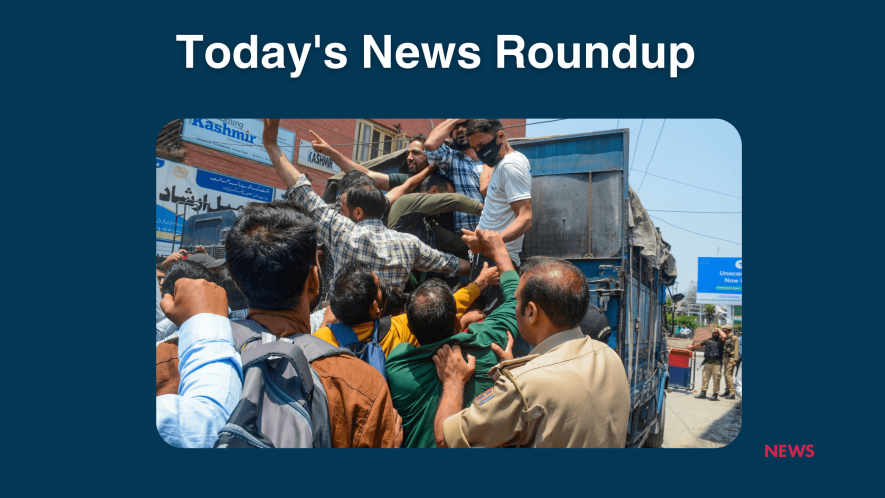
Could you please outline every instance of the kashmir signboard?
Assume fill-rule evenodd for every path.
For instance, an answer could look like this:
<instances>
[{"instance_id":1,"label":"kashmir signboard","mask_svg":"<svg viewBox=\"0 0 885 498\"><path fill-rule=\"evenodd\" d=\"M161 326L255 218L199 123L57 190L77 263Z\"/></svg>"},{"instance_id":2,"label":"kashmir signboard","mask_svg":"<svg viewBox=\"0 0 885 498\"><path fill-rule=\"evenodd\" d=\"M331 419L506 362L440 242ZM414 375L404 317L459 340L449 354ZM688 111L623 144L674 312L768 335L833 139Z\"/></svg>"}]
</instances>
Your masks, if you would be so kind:
<instances>
[{"instance_id":1,"label":"kashmir signboard","mask_svg":"<svg viewBox=\"0 0 885 498\"><path fill-rule=\"evenodd\" d=\"M271 165L270 158L262 144L263 122L256 119L214 119L197 118L184 120L182 135L183 140L266 164ZM295 144L295 133L284 129L280 127L277 142L283 152L289 160L293 160Z\"/></svg>"},{"instance_id":2,"label":"kashmir signboard","mask_svg":"<svg viewBox=\"0 0 885 498\"><path fill-rule=\"evenodd\" d=\"M193 215L239 208L251 202L268 202L278 197L276 188L236 178L157 158L156 162L157 180L156 223L156 256L168 256L172 251L173 230L177 225L177 233L182 234L183 224L180 218L176 226L176 213L184 213L188 219Z\"/></svg>"},{"instance_id":3,"label":"kashmir signboard","mask_svg":"<svg viewBox=\"0 0 885 498\"><path fill-rule=\"evenodd\" d=\"M330 157L320 154L314 151L311 142L301 139L300 143L298 159L298 164L309 166L326 172L337 173L341 171L339 166L333 162Z\"/></svg>"},{"instance_id":4,"label":"kashmir signboard","mask_svg":"<svg viewBox=\"0 0 885 498\"><path fill-rule=\"evenodd\" d=\"M701 303L724 305L742 305L742 258L699 257L698 262L698 277L696 302Z\"/></svg>"}]
</instances>

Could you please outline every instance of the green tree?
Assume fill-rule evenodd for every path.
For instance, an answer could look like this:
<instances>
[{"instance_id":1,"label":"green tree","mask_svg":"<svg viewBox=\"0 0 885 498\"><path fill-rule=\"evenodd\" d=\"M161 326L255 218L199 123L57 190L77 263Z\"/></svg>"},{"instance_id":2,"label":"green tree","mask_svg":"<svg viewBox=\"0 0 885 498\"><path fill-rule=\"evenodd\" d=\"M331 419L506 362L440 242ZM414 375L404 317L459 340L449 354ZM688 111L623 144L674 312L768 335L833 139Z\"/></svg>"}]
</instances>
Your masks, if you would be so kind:
<instances>
[{"instance_id":1,"label":"green tree","mask_svg":"<svg viewBox=\"0 0 885 498\"><path fill-rule=\"evenodd\" d=\"M696 317L692 315L684 315L678 316L675 320L677 326L681 327L685 327L695 329L700 326Z\"/></svg>"},{"instance_id":2,"label":"green tree","mask_svg":"<svg viewBox=\"0 0 885 498\"><path fill-rule=\"evenodd\" d=\"M706 319L708 324L713 322L717 314L716 306L711 304L706 304L703 309L703 313Z\"/></svg>"}]
</instances>

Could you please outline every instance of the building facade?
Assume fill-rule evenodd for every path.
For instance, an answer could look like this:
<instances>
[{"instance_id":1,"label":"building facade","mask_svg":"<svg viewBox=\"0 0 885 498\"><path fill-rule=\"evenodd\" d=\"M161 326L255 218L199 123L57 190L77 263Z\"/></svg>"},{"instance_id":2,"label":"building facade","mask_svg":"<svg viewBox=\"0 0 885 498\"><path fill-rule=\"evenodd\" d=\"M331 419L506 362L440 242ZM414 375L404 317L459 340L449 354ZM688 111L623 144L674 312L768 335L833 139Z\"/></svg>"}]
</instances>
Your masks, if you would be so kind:
<instances>
[{"instance_id":1,"label":"building facade","mask_svg":"<svg viewBox=\"0 0 885 498\"><path fill-rule=\"evenodd\" d=\"M236 208L251 202L280 198L285 188L271 165L261 143L262 122L256 119L189 119L172 121L159 132L157 142L157 257L168 255L172 250L173 232L182 232L181 219L196 214ZM445 119L282 119L280 126L280 145L295 167L310 179L315 192L322 194L328 178L341 170L327 157L314 153L309 143L314 139L308 131L313 131L346 156L360 163L407 147L409 138L421 133L426 136ZM525 119L502 119L508 137L525 137Z\"/></svg>"}]
</instances>

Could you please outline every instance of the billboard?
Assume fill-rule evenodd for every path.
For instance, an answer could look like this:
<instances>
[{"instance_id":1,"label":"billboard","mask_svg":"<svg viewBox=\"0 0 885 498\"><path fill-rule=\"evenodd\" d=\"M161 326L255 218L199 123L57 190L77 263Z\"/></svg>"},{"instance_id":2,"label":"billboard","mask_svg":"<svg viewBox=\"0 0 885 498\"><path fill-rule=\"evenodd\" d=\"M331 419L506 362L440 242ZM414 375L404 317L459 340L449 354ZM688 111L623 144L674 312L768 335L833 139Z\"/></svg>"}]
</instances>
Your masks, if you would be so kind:
<instances>
[{"instance_id":1,"label":"billboard","mask_svg":"<svg viewBox=\"0 0 885 498\"><path fill-rule=\"evenodd\" d=\"M251 202L268 202L278 197L284 190L192 167L156 157L157 190L156 207L156 256L167 256L171 253L172 245L173 229L176 225L176 205L179 214L184 212L185 204L187 207L186 214L188 218L193 215L229 209L236 209ZM179 219L177 233L182 234L183 223Z\"/></svg>"},{"instance_id":2,"label":"billboard","mask_svg":"<svg viewBox=\"0 0 885 498\"><path fill-rule=\"evenodd\" d=\"M742 305L742 258L700 257L698 261L698 277L696 302L701 303L725 305Z\"/></svg>"},{"instance_id":3,"label":"billboard","mask_svg":"<svg viewBox=\"0 0 885 498\"><path fill-rule=\"evenodd\" d=\"M183 140L266 164L271 165L270 159L262 144L263 122L256 119L217 119L196 118L184 120L182 135ZM293 161L295 142L295 133L284 129L280 127L278 135L278 145L289 160Z\"/></svg>"}]
</instances>

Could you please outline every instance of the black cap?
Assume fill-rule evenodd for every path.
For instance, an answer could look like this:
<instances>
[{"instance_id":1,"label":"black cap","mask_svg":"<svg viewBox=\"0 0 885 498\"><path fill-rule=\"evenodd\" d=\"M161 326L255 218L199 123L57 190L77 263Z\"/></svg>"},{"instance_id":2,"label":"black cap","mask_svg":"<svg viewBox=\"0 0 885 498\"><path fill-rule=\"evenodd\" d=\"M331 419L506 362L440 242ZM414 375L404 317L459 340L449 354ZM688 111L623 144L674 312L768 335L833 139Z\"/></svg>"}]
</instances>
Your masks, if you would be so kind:
<instances>
[{"instance_id":1,"label":"black cap","mask_svg":"<svg viewBox=\"0 0 885 498\"><path fill-rule=\"evenodd\" d=\"M213 258L207 254L203 253L196 253L188 256L187 260L201 265L208 269L213 269L221 266L225 263L226 259L217 259Z\"/></svg>"},{"instance_id":2,"label":"black cap","mask_svg":"<svg viewBox=\"0 0 885 498\"><path fill-rule=\"evenodd\" d=\"M607 342L611 332L608 319L600 309L592 304L589 304L587 312L580 325L583 334L601 342Z\"/></svg>"}]
</instances>

